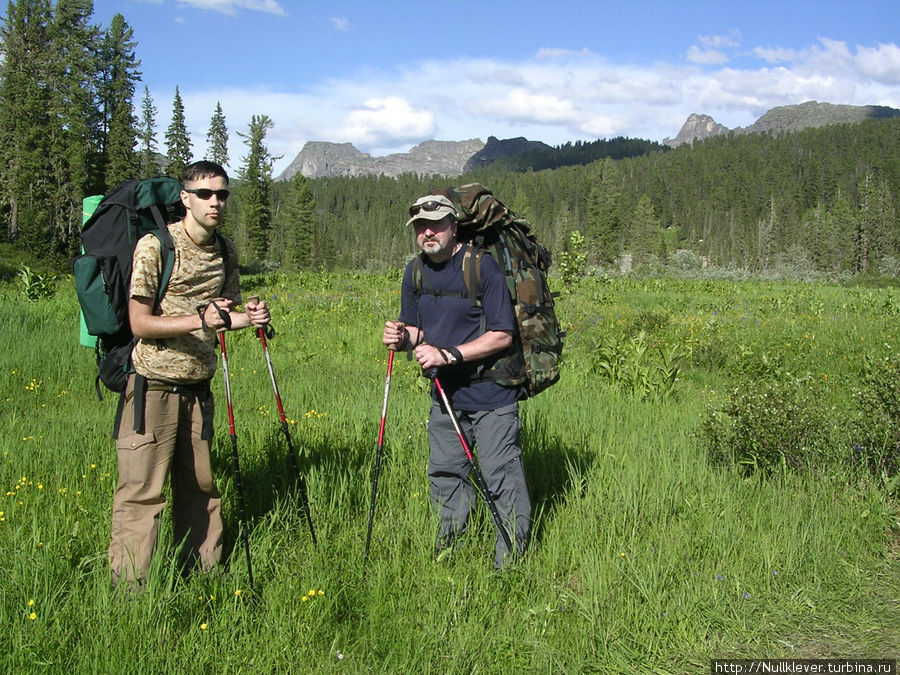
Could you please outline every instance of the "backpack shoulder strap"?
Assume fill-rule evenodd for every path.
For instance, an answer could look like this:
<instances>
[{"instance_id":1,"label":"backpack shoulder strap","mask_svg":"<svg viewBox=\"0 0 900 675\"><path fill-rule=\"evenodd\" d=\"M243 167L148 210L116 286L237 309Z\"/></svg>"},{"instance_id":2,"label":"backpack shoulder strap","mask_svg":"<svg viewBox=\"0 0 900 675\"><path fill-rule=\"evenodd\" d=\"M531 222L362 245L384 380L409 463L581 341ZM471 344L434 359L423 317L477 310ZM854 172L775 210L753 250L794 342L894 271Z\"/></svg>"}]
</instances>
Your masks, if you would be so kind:
<instances>
[{"instance_id":1,"label":"backpack shoulder strap","mask_svg":"<svg viewBox=\"0 0 900 675\"><path fill-rule=\"evenodd\" d=\"M214 231L214 235L215 239L218 243L222 258L224 275L223 277L222 288L219 293L224 292L228 277L228 266L230 261L226 238L217 231Z\"/></svg>"},{"instance_id":2,"label":"backpack shoulder strap","mask_svg":"<svg viewBox=\"0 0 900 675\"><path fill-rule=\"evenodd\" d=\"M464 280L468 293L468 297L472 307L480 307L482 304L481 300L482 294L481 270L483 258L486 252L484 249L474 247L470 244L466 244L466 250L463 257L462 266L462 271Z\"/></svg>"},{"instance_id":3,"label":"backpack shoulder strap","mask_svg":"<svg viewBox=\"0 0 900 675\"><path fill-rule=\"evenodd\" d=\"M227 266L229 262L229 254L226 239L224 236L217 231L214 231L214 236L219 245L220 250L222 257L224 266L227 274Z\"/></svg>"},{"instance_id":4,"label":"backpack shoulder strap","mask_svg":"<svg viewBox=\"0 0 900 675\"><path fill-rule=\"evenodd\" d=\"M412 281L415 294L417 298L426 292L425 289L428 283L424 276L424 264L422 258L422 254L417 254L413 260L411 271Z\"/></svg>"},{"instance_id":5,"label":"backpack shoulder strap","mask_svg":"<svg viewBox=\"0 0 900 675\"><path fill-rule=\"evenodd\" d=\"M166 291L173 271L175 258L174 251L174 242L168 230L167 225L162 228L152 232L159 239L162 264L162 275L159 281L156 299L156 307L157 309Z\"/></svg>"}]
</instances>

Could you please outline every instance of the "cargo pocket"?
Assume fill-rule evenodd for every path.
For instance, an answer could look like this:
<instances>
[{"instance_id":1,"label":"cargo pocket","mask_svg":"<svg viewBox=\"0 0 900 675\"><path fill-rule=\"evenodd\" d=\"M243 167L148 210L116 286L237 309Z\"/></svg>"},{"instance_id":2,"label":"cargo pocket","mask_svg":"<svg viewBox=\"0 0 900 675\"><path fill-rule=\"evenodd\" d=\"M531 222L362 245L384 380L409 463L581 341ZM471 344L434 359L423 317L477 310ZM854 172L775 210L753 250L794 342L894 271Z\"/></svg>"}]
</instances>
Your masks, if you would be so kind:
<instances>
[{"instance_id":1,"label":"cargo pocket","mask_svg":"<svg viewBox=\"0 0 900 675\"><path fill-rule=\"evenodd\" d=\"M156 437L153 431L143 434L131 433L118 439L117 448L120 458L119 465L119 482L146 482L158 461L156 450Z\"/></svg>"}]
</instances>

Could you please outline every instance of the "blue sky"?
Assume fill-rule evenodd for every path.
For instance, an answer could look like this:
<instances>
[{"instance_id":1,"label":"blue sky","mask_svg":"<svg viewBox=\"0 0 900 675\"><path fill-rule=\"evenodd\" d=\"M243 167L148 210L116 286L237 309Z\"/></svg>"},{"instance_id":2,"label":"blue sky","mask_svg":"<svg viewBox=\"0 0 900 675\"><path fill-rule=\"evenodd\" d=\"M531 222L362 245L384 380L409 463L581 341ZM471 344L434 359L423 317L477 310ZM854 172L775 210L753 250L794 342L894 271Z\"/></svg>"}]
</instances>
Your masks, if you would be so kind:
<instances>
[{"instance_id":1,"label":"blue sky","mask_svg":"<svg viewBox=\"0 0 900 675\"><path fill-rule=\"evenodd\" d=\"M146 84L157 107L159 140L170 121L175 85L180 88L196 158L206 153L206 132L217 101L221 103L230 132L230 169L236 170L247 150L236 132L246 132L252 114L267 114L275 123L266 140L271 153L283 157L274 164L276 176L308 141L350 142L375 156L404 151L423 141L524 137L555 145L569 141L627 136L656 140L674 136L690 113L706 113L728 127L747 126L771 107L816 100L834 103L900 106L900 4L896 0L659 2L570 0L502 2L463 0L334 0L95 0L95 20L104 25L119 11L133 29L143 76L134 100L138 107Z\"/></svg>"}]
</instances>

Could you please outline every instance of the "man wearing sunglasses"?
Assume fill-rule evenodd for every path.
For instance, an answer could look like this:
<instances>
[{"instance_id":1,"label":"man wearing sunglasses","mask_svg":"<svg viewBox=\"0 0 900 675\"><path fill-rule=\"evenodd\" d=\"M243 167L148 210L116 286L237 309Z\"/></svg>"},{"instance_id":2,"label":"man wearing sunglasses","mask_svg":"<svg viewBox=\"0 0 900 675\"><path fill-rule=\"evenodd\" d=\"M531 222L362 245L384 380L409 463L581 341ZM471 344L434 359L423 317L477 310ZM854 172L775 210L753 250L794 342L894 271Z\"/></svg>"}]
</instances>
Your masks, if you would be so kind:
<instances>
[{"instance_id":1,"label":"man wearing sunglasses","mask_svg":"<svg viewBox=\"0 0 900 675\"><path fill-rule=\"evenodd\" d=\"M518 389L504 387L482 375L512 345L515 321L504 272L488 254L481 261L481 308L471 304L463 274L463 262L468 246L457 239L457 215L452 202L444 196L430 195L418 199L409 210L408 226L412 226L421 256L421 268L412 261L406 267L401 289L401 310L399 320L385 322L382 342L392 350L409 349L424 372L436 368L439 379L469 443L478 446L478 462L490 492L508 532L514 536L515 551L508 551L498 531L493 564L499 569L525 551L529 534L531 509L519 444ZM439 558L458 543L458 536L464 532L477 495L469 477L470 465L447 411L443 411L438 394L433 386L428 429L430 456L428 468L431 502L441 516L435 552Z\"/></svg>"},{"instance_id":2,"label":"man wearing sunglasses","mask_svg":"<svg viewBox=\"0 0 900 675\"><path fill-rule=\"evenodd\" d=\"M167 476L171 474L172 510L174 539L180 547L182 569L186 572L198 563L207 572L218 564L222 550L221 498L212 476L210 454L214 405L209 383L216 370L216 331L266 325L271 317L265 303L252 298L245 303L243 312L235 311L241 300L235 244L216 232L228 197L228 177L222 166L202 160L187 167L182 174L184 217L168 227L174 246L174 266L162 301L156 301L162 267L161 241L151 234L142 238L135 247L129 304L129 323L137 340L131 356L136 373L129 376L120 420L117 444L118 484L114 499L109 557L114 582L138 589L146 580L158 535L160 515L165 505L163 489Z\"/></svg>"}]
</instances>

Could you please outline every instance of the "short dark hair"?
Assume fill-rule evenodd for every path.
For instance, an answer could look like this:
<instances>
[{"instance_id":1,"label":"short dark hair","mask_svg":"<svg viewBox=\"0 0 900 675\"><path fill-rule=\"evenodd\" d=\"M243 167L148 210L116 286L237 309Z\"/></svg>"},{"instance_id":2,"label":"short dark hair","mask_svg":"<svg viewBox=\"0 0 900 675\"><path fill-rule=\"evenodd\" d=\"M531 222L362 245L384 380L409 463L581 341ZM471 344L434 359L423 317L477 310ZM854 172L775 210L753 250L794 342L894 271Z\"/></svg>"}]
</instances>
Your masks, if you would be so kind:
<instances>
[{"instance_id":1,"label":"short dark hair","mask_svg":"<svg viewBox=\"0 0 900 675\"><path fill-rule=\"evenodd\" d=\"M227 185L229 181L227 173L223 167L217 163L205 160L201 160L188 165L183 171L181 175L181 181L182 185L200 180L204 178L219 177L223 177Z\"/></svg>"}]
</instances>

